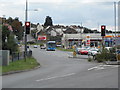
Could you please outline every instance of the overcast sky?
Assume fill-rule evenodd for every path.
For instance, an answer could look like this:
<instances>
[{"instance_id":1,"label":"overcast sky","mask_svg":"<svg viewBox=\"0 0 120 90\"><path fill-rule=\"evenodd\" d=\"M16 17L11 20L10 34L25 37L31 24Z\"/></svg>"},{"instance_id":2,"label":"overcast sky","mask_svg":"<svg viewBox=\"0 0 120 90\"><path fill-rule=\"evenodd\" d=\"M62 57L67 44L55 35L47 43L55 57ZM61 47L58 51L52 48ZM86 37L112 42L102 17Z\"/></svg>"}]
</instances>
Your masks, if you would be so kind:
<instances>
[{"instance_id":1,"label":"overcast sky","mask_svg":"<svg viewBox=\"0 0 120 90\"><path fill-rule=\"evenodd\" d=\"M29 9L28 16L28 20L32 22L33 23L37 23L44 24L46 16L50 16L52 18L53 22L54 25L58 24L67 25L81 25L81 22L83 26L93 29L98 29L98 26L102 25L106 25L107 27L107 29L114 30L114 2L118 2L120 0L28 0ZM19 21L20 19L23 23L25 20L25 0L0 0L0 4L1 8L0 11L0 16L1 18L4 14L6 18L10 17L15 18L15 17L19 17ZM34 11L34 9L38 9L38 11Z\"/></svg>"}]
</instances>

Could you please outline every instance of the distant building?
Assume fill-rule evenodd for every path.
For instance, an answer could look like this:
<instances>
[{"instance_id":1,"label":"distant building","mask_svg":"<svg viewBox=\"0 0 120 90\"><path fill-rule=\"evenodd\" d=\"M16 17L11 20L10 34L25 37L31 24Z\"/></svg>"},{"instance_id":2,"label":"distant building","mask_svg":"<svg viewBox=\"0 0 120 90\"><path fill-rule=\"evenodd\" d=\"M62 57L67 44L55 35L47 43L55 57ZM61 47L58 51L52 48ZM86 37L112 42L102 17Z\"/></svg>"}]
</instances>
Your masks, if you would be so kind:
<instances>
[{"instance_id":1,"label":"distant building","mask_svg":"<svg viewBox=\"0 0 120 90\"><path fill-rule=\"evenodd\" d=\"M78 33L75 29L71 28L67 28L64 32L64 34L77 34Z\"/></svg>"},{"instance_id":2,"label":"distant building","mask_svg":"<svg viewBox=\"0 0 120 90\"><path fill-rule=\"evenodd\" d=\"M91 47L95 46L93 47L97 47L100 46L102 39L101 34L100 33L96 34L92 33L93 34L63 34L62 41L62 45L66 48L72 48L73 45L78 45L76 46L81 47L83 44L83 46L87 46L88 36L89 36L90 43L89 46ZM114 46L115 42L115 40L114 35L111 34L107 35L109 34L106 35L104 40L105 44L106 47L110 47Z\"/></svg>"}]
</instances>

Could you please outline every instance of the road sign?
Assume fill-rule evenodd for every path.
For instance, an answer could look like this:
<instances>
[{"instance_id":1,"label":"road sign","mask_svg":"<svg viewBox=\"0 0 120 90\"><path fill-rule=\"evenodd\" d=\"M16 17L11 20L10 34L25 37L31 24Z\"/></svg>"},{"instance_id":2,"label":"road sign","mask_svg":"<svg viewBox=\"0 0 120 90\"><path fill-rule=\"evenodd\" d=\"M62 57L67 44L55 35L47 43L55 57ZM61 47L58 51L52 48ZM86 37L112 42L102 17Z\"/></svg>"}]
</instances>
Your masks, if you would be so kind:
<instances>
[{"instance_id":1,"label":"road sign","mask_svg":"<svg viewBox=\"0 0 120 90\"><path fill-rule=\"evenodd\" d=\"M46 40L46 36L38 36L38 40Z\"/></svg>"},{"instance_id":2,"label":"road sign","mask_svg":"<svg viewBox=\"0 0 120 90\"><path fill-rule=\"evenodd\" d=\"M86 38L86 46L90 46L90 35L87 35Z\"/></svg>"}]
</instances>

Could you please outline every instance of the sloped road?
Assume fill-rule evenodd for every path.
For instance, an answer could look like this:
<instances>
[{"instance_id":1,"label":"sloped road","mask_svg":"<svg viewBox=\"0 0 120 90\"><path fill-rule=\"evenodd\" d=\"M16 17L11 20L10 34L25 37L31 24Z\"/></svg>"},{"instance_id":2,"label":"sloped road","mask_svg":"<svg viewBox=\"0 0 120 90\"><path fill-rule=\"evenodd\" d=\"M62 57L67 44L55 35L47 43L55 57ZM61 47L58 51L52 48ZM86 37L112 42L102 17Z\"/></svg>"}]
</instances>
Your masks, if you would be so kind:
<instances>
[{"instance_id":1,"label":"sloped road","mask_svg":"<svg viewBox=\"0 0 120 90\"><path fill-rule=\"evenodd\" d=\"M102 66L102 64L95 63L91 62L89 62L84 58L87 58L87 56L82 56L82 59L78 58L68 58L69 54L70 54L69 52L57 51L48 51L42 50L39 48L33 48L33 46L29 47L32 49L33 53L33 55L41 65L41 68L38 69L33 71L25 72L14 74L3 76L3 88L118 88L118 67L110 66ZM102 67L104 68L101 68Z\"/></svg>"}]
</instances>

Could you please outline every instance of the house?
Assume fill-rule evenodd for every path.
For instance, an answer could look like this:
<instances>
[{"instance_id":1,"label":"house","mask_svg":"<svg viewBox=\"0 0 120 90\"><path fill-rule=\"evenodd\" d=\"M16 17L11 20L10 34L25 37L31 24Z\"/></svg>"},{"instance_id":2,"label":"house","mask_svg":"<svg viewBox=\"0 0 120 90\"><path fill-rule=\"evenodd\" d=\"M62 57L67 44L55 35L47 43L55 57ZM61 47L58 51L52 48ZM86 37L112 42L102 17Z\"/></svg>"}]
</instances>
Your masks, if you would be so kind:
<instances>
[{"instance_id":1,"label":"house","mask_svg":"<svg viewBox=\"0 0 120 90\"><path fill-rule=\"evenodd\" d=\"M77 34L78 33L75 29L68 27L64 32L63 30L64 34Z\"/></svg>"},{"instance_id":2,"label":"house","mask_svg":"<svg viewBox=\"0 0 120 90\"><path fill-rule=\"evenodd\" d=\"M81 26L72 25L69 27L74 29L79 33L83 33L84 29L84 28L85 27Z\"/></svg>"},{"instance_id":3,"label":"house","mask_svg":"<svg viewBox=\"0 0 120 90\"><path fill-rule=\"evenodd\" d=\"M37 27L36 38L38 36L40 32L42 32L44 28L42 25L38 24Z\"/></svg>"}]
</instances>

